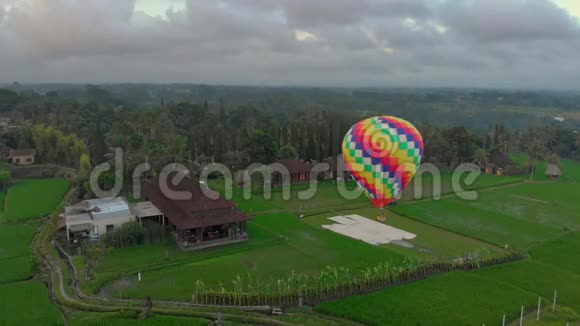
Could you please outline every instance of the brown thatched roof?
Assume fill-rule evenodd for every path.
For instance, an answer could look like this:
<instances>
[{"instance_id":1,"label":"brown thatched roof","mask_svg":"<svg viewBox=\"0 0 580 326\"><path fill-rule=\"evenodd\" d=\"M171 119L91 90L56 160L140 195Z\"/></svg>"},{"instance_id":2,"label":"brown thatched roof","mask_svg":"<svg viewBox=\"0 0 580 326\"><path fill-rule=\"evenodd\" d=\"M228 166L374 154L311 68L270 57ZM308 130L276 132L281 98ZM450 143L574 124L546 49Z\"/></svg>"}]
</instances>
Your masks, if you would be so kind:
<instances>
[{"instance_id":1,"label":"brown thatched roof","mask_svg":"<svg viewBox=\"0 0 580 326\"><path fill-rule=\"evenodd\" d=\"M548 164L546 168L545 174L551 176L561 176L561 171L558 165L554 164Z\"/></svg>"},{"instance_id":2,"label":"brown thatched roof","mask_svg":"<svg viewBox=\"0 0 580 326\"><path fill-rule=\"evenodd\" d=\"M191 199L172 199L167 197L161 190L159 177L155 177L148 181L144 185L144 194L170 221L178 229L189 229L219 225L250 220L249 216L240 211L236 208L234 203L223 198L211 199L205 196L202 190L199 182L186 177L179 184L173 185L172 181L173 177L171 174L166 181L167 188L173 191L187 191L191 193Z\"/></svg>"}]
</instances>

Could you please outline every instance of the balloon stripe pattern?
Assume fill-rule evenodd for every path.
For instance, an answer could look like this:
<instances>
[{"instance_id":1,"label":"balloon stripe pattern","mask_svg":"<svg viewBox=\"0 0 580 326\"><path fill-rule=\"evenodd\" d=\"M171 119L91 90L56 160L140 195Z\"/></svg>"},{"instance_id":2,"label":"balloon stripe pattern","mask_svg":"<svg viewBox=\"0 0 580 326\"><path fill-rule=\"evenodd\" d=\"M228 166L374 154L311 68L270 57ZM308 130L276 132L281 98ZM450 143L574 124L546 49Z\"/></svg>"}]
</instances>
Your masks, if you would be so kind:
<instances>
[{"instance_id":1,"label":"balloon stripe pattern","mask_svg":"<svg viewBox=\"0 0 580 326\"><path fill-rule=\"evenodd\" d=\"M408 184L419 167L424 150L422 136L412 124L400 118L388 116L381 116L367 119L359 122L352 127L345 136L342 146L343 158L346 166L360 186L365 189L375 206L381 208L395 200L400 193Z\"/></svg>"}]
</instances>

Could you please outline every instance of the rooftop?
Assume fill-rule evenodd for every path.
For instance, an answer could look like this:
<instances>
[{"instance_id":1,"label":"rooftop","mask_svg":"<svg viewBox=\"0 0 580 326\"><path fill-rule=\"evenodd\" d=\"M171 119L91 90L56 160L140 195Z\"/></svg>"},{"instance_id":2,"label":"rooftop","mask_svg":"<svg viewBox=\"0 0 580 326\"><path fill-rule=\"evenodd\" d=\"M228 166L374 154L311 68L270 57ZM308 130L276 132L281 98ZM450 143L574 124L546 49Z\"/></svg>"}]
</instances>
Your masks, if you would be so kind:
<instances>
[{"instance_id":1,"label":"rooftop","mask_svg":"<svg viewBox=\"0 0 580 326\"><path fill-rule=\"evenodd\" d=\"M116 218L123 218L132 215L132 214L126 201L121 197L117 197L113 198L92 199L79 202L65 208L65 217L67 221L72 221L79 218L83 215L85 219L88 218L89 220L107 218L105 219Z\"/></svg>"},{"instance_id":2,"label":"rooftop","mask_svg":"<svg viewBox=\"0 0 580 326\"><path fill-rule=\"evenodd\" d=\"M561 171L559 166L555 164L548 164L546 168L546 170L545 174L551 176L559 176L561 175Z\"/></svg>"},{"instance_id":3,"label":"rooftop","mask_svg":"<svg viewBox=\"0 0 580 326\"><path fill-rule=\"evenodd\" d=\"M18 149L14 150L10 150L10 155L11 157L22 156L33 156L36 154L34 149Z\"/></svg>"},{"instance_id":4,"label":"rooftop","mask_svg":"<svg viewBox=\"0 0 580 326\"><path fill-rule=\"evenodd\" d=\"M311 166L301 160L297 159L283 159L275 162L273 163L278 163L283 165L288 169L290 173L306 173L311 172Z\"/></svg>"},{"instance_id":5,"label":"rooftop","mask_svg":"<svg viewBox=\"0 0 580 326\"><path fill-rule=\"evenodd\" d=\"M155 177L145 183L144 188L145 195L151 202L156 207L179 229L189 229L226 224L250 220L249 216L240 211L236 208L234 203L219 196L215 199L208 198L203 192L200 183L189 178L185 178L175 185L172 182L172 175L167 178L165 187L170 191L190 192L191 197L187 199L181 199L169 198L167 193L161 190L159 177Z\"/></svg>"},{"instance_id":6,"label":"rooftop","mask_svg":"<svg viewBox=\"0 0 580 326\"><path fill-rule=\"evenodd\" d=\"M133 214L140 218L145 217L158 216L163 214L154 204L149 201L144 201L146 202L141 202L135 203L131 205L131 210Z\"/></svg>"}]
</instances>

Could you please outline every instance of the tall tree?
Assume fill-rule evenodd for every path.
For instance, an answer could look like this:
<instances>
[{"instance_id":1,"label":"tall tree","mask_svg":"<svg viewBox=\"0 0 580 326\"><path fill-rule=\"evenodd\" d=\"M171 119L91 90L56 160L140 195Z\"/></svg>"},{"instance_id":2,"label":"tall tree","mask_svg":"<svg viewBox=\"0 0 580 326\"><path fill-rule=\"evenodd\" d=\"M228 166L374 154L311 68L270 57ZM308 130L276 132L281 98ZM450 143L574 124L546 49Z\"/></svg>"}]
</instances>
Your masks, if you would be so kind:
<instances>
[{"instance_id":1,"label":"tall tree","mask_svg":"<svg viewBox=\"0 0 580 326\"><path fill-rule=\"evenodd\" d=\"M255 130L250 135L248 139L245 144L244 148L247 152L251 161L254 162L266 164L272 163L276 157L278 150L277 145L273 138L268 134L261 130Z\"/></svg>"},{"instance_id":2,"label":"tall tree","mask_svg":"<svg viewBox=\"0 0 580 326\"><path fill-rule=\"evenodd\" d=\"M84 181L89 179L91 171L91 164L89 156L85 153L83 153L80 158L79 163L79 177Z\"/></svg>"},{"instance_id":3,"label":"tall tree","mask_svg":"<svg viewBox=\"0 0 580 326\"><path fill-rule=\"evenodd\" d=\"M86 278L90 280L93 277L94 271L105 255L106 249L101 246L100 244L96 244L91 242L84 242L82 251L84 259L84 269Z\"/></svg>"},{"instance_id":4,"label":"tall tree","mask_svg":"<svg viewBox=\"0 0 580 326\"><path fill-rule=\"evenodd\" d=\"M281 147L280 146L278 153L278 159L294 159L298 158L298 154L295 148L291 145L285 145Z\"/></svg>"}]
</instances>

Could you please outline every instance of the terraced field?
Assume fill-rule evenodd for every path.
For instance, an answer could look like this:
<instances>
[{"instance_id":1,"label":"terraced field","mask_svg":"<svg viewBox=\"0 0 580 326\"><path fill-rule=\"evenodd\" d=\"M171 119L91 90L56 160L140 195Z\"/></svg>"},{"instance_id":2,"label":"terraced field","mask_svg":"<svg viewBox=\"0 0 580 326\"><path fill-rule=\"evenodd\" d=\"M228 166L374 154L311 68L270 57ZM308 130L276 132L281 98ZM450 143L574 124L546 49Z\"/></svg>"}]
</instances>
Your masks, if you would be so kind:
<instances>
[{"instance_id":1,"label":"terraced field","mask_svg":"<svg viewBox=\"0 0 580 326\"><path fill-rule=\"evenodd\" d=\"M38 218L54 211L68 189L70 184L65 180L57 179L22 181L10 187L6 196L0 224L0 297L3 301L0 305L0 325L63 325L64 321L58 308L49 301L47 289L44 284L37 280L31 280L37 268L37 264L29 247L32 239L40 223Z\"/></svg>"}]
</instances>

